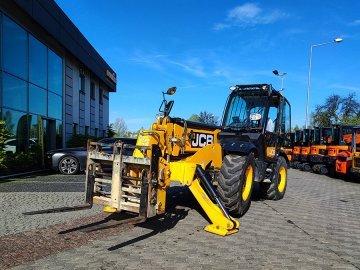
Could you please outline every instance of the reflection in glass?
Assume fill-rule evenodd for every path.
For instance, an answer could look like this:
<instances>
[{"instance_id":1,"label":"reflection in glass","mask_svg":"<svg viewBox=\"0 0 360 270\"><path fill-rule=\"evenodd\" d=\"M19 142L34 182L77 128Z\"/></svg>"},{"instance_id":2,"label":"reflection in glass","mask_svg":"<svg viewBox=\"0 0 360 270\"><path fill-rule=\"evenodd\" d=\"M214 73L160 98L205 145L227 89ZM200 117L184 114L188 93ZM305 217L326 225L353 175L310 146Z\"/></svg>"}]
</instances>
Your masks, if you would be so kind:
<instances>
[{"instance_id":1,"label":"reflection in glass","mask_svg":"<svg viewBox=\"0 0 360 270\"><path fill-rule=\"evenodd\" d=\"M46 91L43 89L39 87L29 84L29 112L31 113L40 114L46 116L47 114L47 102Z\"/></svg>"},{"instance_id":2,"label":"reflection in glass","mask_svg":"<svg viewBox=\"0 0 360 270\"><path fill-rule=\"evenodd\" d=\"M63 126L62 121L56 121L56 147L57 149L62 148L62 132Z\"/></svg>"},{"instance_id":3,"label":"reflection in glass","mask_svg":"<svg viewBox=\"0 0 360 270\"><path fill-rule=\"evenodd\" d=\"M30 129L29 146L29 150L38 153L40 157L41 156L43 149L43 139L42 120L41 116L37 115L29 115Z\"/></svg>"},{"instance_id":4,"label":"reflection in glass","mask_svg":"<svg viewBox=\"0 0 360 270\"><path fill-rule=\"evenodd\" d=\"M27 78L27 35L26 31L9 18L7 16L3 16L3 61L4 69L10 73L11 73L25 79Z\"/></svg>"},{"instance_id":5,"label":"reflection in glass","mask_svg":"<svg viewBox=\"0 0 360 270\"><path fill-rule=\"evenodd\" d=\"M62 97L59 96L50 92L48 92L48 116L54 118L58 119L62 119Z\"/></svg>"},{"instance_id":6,"label":"reflection in glass","mask_svg":"<svg viewBox=\"0 0 360 270\"><path fill-rule=\"evenodd\" d=\"M26 82L22 80L10 75L3 72L3 106L6 106L15 109L23 110L26 111L27 109L27 95Z\"/></svg>"},{"instance_id":7,"label":"reflection in glass","mask_svg":"<svg viewBox=\"0 0 360 270\"><path fill-rule=\"evenodd\" d=\"M47 49L43 44L33 37L34 36L29 35L29 81L40 86L44 88L46 88L47 84L47 61L46 57Z\"/></svg>"},{"instance_id":8,"label":"reflection in glass","mask_svg":"<svg viewBox=\"0 0 360 270\"><path fill-rule=\"evenodd\" d=\"M283 121L284 125L284 129L285 133L290 133L291 131L291 118L290 105L286 102L284 105L284 110L283 117L284 117Z\"/></svg>"},{"instance_id":9,"label":"reflection in glass","mask_svg":"<svg viewBox=\"0 0 360 270\"><path fill-rule=\"evenodd\" d=\"M55 53L51 50L49 48L48 53L48 89L60 95L62 95L62 78L63 74L62 69L62 58L61 58Z\"/></svg>"},{"instance_id":10,"label":"reflection in glass","mask_svg":"<svg viewBox=\"0 0 360 270\"><path fill-rule=\"evenodd\" d=\"M14 153L19 152L25 151L26 147L27 134L28 126L28 119L26 113L18 112L13 110L9 110L5 109L3 113L3 117L2 118L5 122L9 131L12 135L12 137L5 141L5 151Z\"/></svg>"}]
</instances>

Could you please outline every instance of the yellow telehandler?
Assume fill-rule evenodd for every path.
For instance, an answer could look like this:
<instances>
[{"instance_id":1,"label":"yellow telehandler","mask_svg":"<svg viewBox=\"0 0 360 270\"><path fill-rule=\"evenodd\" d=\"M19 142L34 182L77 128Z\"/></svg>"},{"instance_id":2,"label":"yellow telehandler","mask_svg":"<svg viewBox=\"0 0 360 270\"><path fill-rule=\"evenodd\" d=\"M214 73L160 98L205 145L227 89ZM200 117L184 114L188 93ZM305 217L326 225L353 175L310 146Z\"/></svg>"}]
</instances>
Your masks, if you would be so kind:
<instances>
[{"instance_id":1,"label":"yellow telehandler","mask_svg":"<svg viewBox=\"0 0 360 270\"><path fill-rule=\"evenodd\" d=\"M275 200L282 199L285 193L287 184L287 170L289 161L282 147L290 142L290 104L283 95L268 84L258 84L254 85L237 85L230 88L231 92L224 111L222 125L218 126L188 121L181 118L169 117L174 101L167 101L164 95L173 95L176 90L175 86L163 93L163 100L159 109L160 113L149 130L142 130L138 135L137 143L131 156L123 153L126 148L133 147L120 141L113 144L113 152L103 151L108 145L89 141L86 174L86 205L29 212L25 214L34 214L78 210L92 207L93 203L103 204L105 212L114 212L129 211L137 214L144 219L165 213L166 193L171 181L177 181L188 187L212 223L205 227L206 231L223 236L238 232L240 223L232 215L237 217L244 215L250 206L254 181L260 182L261 188L267 198Z\"/></svg>"}]
</instances>

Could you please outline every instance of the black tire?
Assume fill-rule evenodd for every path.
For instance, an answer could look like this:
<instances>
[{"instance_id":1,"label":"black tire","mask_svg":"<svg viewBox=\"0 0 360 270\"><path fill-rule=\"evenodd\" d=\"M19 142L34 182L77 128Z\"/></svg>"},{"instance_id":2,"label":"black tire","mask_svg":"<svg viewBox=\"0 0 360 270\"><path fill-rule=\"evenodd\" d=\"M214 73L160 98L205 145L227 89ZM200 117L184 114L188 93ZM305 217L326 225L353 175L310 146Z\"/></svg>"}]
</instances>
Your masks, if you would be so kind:
<instances>
[{"instance_id":1,"label":"black tire","mask_svg":"<svg viewBox=\"0 0 360 270\"><path fill-rule=\"evenodd\" d=\"M251 203L251 197L255 173L255 162L253 154L247 156L229 155L224 156L222 167L221 167L217 190L220 198L225 207L232 215L239 216L243 216L249 208Z\"/></svg>"},{"instance_id":2,"label":"black tire","mask_svg":"<svg viewBox=\"0 0 360 270\"><path fill-rule=\"evenodd\" d=\"M75 157L69 156L65 156L59 161L58 168L60 173L66 175L73 175L78 173L80 166L79 162Z\"/></svg>"},{"instance_id":3,"label":"black tire","mask_svg":"<svg viewBox=\"0 0 360 270\"><path fill-rule=\"evenodd\" d=\"M310 164L309 163L305 163L303 166L303 170L307 172L310 172L312 169Z\"/></svg>"},{"instance_id":4,"label":"black tire","mask_svg":"<svg viewBox=\"0 0 360 270\"><path fill-rule=\"evenodd\" d=\"M274 200L279 200L283 198L285 194L287 185L287 165L286 161L284 157L279 157L276 166L275 171L271 179L271 183L261 183L261 186L263 193L267 199Z\"/></svg>"},{"instance_id":5,"label":"black tire","mask_svg":"<svg viewBox=\"0 0 360 270\"><path fill-rule=\"evenodd\" d=\"M329 172L328 168L326 166L323 166L319 167L319 173L323 175L330 173Z\"/></svg>"}]
</instances>

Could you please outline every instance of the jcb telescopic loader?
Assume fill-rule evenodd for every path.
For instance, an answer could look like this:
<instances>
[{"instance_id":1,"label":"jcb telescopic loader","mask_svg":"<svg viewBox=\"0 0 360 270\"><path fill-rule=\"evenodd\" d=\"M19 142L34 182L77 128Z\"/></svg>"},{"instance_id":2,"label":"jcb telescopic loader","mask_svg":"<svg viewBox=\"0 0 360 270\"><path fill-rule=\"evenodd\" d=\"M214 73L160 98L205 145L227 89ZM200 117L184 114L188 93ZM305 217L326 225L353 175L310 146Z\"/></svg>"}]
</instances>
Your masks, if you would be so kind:
<instances>
[{"instance_id":1,"label":"jcb telescopic loader","mask_svg":"<svg viewBox=\"0 0 360 270\"><path fill-rule=\"evenodd\" d=\"M225 108L221 127L192 122L179 118L169 117L174 102L165 100L165 94L170 95L175 93L176 88L171 88L163 95L164 99L159 109L161 113L152 125L150 130L143 130L139 133L133 156L122 155L123 142L115 142L113 154L107 154L101 150L102 144L89 141L86 175L86 205L72 208L71 210L91 207L93 203L105 204L104 210L108 212L130 211L145 219L165 212L166 193L171 181L177 181L188 187L208 217L212 224L206 226L205 230L222 236L238 232L239 222L229 214L241 216L249 209L254 180L260 183L267 198L275 200L283 198L287 184L287 156L280 148L290 139L290 104L280 93L267 84L241 85L233 86ZM64 211L64 207L59 209L34 211L29 214ZM108 166L112 166L112 172L107 171ZM269 115L276 117L270 121Z\"/></svg>"},{"instance_id":2,"label":"jcb telescopic loader","mask_svg":"<svg viewBox=\"0 0 360 270\"><path fill-rule=\"evenodd\" d=\"M336 173L343 175L347 175L354 174L355 175L360 173L360 126L355 126L352 130L352 134L347 134L343 135L342 139L345 144L351 144L350 149L341 151L337 156L335 167Z\"/></svg>"}]
</instances>

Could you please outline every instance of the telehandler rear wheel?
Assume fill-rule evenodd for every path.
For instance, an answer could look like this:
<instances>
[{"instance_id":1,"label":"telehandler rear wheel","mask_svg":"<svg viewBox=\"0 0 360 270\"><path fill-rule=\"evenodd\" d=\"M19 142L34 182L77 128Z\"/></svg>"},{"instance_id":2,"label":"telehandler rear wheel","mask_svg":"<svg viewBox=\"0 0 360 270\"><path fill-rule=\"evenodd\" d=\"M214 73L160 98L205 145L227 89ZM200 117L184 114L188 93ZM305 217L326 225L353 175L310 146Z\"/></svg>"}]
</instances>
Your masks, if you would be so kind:
<instances>
[{"instance_id":1,"label":"telehandler rear wheel","mask_svg":"<svg viewBox=\"0 0 360 270\"><path fill-rule=\"evenodd\" d=\"M278 159L275 169L275 171L272 176L270 185L269 183L261 183L261 188L266 198L272 200L279 200L283 198L284 197L287 185L287 164L285 158L280 156Z\"/></svg>"},{"instance_id":2,"label":"telehandler rear wheel","mask_svg":"<svg viewBox=\"0 0 360 270\"><path fill-rule=\"evenodd\" d=\"M240 216L244 215L250 207L253 184L255 173L255 165L254 156L252 153L248 156L228 155L224 156L222 167L221 167L217 190L220 198L227 210L233 215Z\"/></svg>"}]
</instances>

